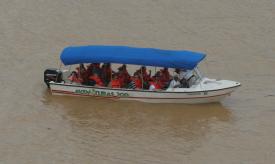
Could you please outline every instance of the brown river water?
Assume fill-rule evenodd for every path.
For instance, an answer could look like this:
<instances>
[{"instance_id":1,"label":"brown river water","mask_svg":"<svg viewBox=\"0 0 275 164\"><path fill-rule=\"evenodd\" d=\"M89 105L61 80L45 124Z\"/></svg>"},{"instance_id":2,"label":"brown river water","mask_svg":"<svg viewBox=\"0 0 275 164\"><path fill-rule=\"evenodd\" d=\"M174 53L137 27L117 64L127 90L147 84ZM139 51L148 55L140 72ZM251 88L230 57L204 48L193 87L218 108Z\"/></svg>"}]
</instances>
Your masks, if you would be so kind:
<instances>
[{"instance_id":1,"label":"brown river water","mask_svg":"<svg viewBox=\"0 0 275 164\"><path fill-rule=\"evenodd\" d=\"M275 162L275 4L275 0L169 0L57 0L0 0L0 92L0 163L25 163L65 164L72 163L82 164L94 163L143 164L147 163L168 164L187 163L258 164ZM197 105L171 104L150 104L135 102L122 102L100 99L54 96L50 95L43 81L43 71L50 67L58 67L60 50L69 45L86 45L89 44L126 45L167 49L188 49L207 53L207 58L200 66L201 71L210 78L227 79L242 82L242 87L220 103Z\"/></svg>"}]
</instances>

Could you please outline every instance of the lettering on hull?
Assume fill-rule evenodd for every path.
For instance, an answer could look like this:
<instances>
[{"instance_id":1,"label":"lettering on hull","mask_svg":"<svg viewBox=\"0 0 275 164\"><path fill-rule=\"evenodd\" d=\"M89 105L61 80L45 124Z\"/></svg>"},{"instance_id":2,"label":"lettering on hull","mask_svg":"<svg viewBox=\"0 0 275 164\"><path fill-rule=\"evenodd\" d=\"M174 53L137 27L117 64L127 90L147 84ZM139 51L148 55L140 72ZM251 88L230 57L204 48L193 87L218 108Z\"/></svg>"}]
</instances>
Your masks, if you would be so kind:
<instances>
[{"instance_id":1,"label":"lettering on hull","mask_svg":"<svg viewBox=\"0 0 275 164\"><path fill-rule=\"evenodd\" d=\"M102 91L94 89L76 89L75 92L77 94L89 95L96 96L111 97L129 97L129 94L124 92L120 92L106 91Z\"/></svg>"}]
</instances>

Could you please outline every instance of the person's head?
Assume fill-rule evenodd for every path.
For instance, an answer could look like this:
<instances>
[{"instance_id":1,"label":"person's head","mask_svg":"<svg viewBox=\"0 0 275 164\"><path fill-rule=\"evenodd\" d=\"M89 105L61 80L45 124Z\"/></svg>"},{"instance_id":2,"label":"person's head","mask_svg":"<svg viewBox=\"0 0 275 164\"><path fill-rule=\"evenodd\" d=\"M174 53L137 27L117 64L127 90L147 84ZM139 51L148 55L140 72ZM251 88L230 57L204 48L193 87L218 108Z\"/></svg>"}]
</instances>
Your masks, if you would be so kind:
<instances>
[{"instance_id":1,"label":"person's head","mask_svg":"<svg viewBox=\"0 0 275 164\"><path fill-rule=\"evenodd\" d=\"M138 78L142 75L141 74L139 70L138 70L133 74L135 78L136 75Z\"/></svg>"},{"instance_id":2,"label":"person's head","mask_svg":"<svg viewBox=\"0 0 275 164\"><path fill-rule=\"evenodd\" d=\"M159 70L156 74L154 79L158 81L161 79L161 72Z\"/></svg>"},{"instance_id":3,"label":"person's head","mask_svg":"<svg viewBox=\"0 0 275 164\"><path fill-rule=\"evenodd\" d=\"M77 72L76 71L72 71L71 74L72 75L77 75Z\"/></svg>"},{"instance_id":4,"label":"person's head","mask_svg":"<svg viewBox=\"0 0 275 164\"><path fill-rule=\"evenodd\" d=\"M175 70L176 73L179 73L180 71L179 67L178 69L177 67Z\"/></svg>"},{"instance_id":5,"label":"person's head","mask_svg":"<svg viewBox=\"0 0 275 164\"><path fill-rule=\"evenodd\" d=\"M143 66L142 65L141 70L145 71L143 70L146 70L146 68L147 67Z\"/></svg>"},{"instance_id":6,"label":"person's head","mask_svg":"<svg viewBox=\"0 0 275 164\"><path fill-rule=\"evenodd\" d=\"M165 67L163 70L164 72L168 71L168 68Z\"/></svg>"},{"instance_id":7,"label":"person's head","mask_svg":"<svg viewBox=\"0 0 275 164\"><path fill-rule=\"evenodd\" d=\"M173 76L173 78L175 81L179 81L179 79L178 75L174 75L176 76Z\"/></svg>"},{"instance_id":8,"label":"person's head","mask_svg":"<svg viewBox=\"0 0 275 164\"><path fill-rule=\"evenodd\" d=\"M103 65L102 63L102 68L110 68L110 64L108 63L104 63Z\"/></svg>"},{"instance_id":9,"label":"person's head","mask_svg":"<svg viewBox=\"0 0 275 164\"><path fill-rule=\"evenodd\" d=\"M118 79L118 74L116 73L114 74L113 74L112 78L114 79Z\"/></svg>"},{"instance_id":10,"label":"person's head","mask_svg":"<svg viewBox=\"0 0 275 164\"><path fill-rule=\"evenodd\" d=\"M124 76L124 71L122 70L117 73L119 77L120 76Z\"/></svg>"},{"instance_id":11,"label":"person's head","mask_svg":"<svg viewBox=\"0 0 275 164\"><path fill-rule=\"evenodd\" d=\"M160 72L162 71L157 71L155 75L155 77L160 77L162 73Z\"/></svg>"},{"instance_id":12,"label":"person's head","mask_svg":"<svg viewBox=\"0 0 275 164\"><path fill-rule=\"evenodd\" d=\"M134 77L136 79L140 78L139 77L139 74L134 74L133 78Z\"/></svg>"},{"instance_id":13,"label":"person's head","mask_svg":"<svg viewBox=\"0 0 275 164\"><path fill-rule=\"evenodd\" d=\"M85 71L85 67L84 64L80 64L79 69L81 72Z\"/></svg>"},{"instance_id":14,"label":"person's head","mask_svg":"<svg viewBox=\"0 0 275 164\"><path fill-rule=\"evenodd\" d=\"M122 66L121 68L120 66L118 69L119 72L122 72L123 70Z\"/></svg>"},{"instance_id":15,"label":"person's head","mask_svg":"<svg viewBox=\"0 0 275 164\"><path fill-rule=\"evenodd\" d=\"M93 63L94 66L99 67L100 67L100 63Z\"/></svg>"},{"instance_id":16,"label":"person's head","mask_svg":"<svg viewBox=\"0 0 275 164\"><path fill-rule=\"evenodd\" d=\"M124 64L120 67L118 68L122 69L119 71L126 71L127 70L127 66Z\"/></svg>"}]
</instances>

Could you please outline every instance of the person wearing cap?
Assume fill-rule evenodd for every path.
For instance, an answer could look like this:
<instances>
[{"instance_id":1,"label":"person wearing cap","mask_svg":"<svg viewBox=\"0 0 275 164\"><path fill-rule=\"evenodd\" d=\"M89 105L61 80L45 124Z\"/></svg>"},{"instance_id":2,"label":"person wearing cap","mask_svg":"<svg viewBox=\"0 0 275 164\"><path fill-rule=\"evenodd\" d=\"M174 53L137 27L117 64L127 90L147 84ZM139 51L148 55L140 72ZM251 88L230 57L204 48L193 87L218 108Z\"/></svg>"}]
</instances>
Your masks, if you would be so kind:
<instances>
[{"instance_id":1,"label":"person wearing cap","mask_svg":"<svg viewBox=\"0 0 275 164\"><path fill-rule=\"evenodd\" d=\"M180 83L178 75L176 75L172 78L174 79L170 82L169 87L170 88L177 88L181 86L181 83Z\"/></svg>"}]
</instances>

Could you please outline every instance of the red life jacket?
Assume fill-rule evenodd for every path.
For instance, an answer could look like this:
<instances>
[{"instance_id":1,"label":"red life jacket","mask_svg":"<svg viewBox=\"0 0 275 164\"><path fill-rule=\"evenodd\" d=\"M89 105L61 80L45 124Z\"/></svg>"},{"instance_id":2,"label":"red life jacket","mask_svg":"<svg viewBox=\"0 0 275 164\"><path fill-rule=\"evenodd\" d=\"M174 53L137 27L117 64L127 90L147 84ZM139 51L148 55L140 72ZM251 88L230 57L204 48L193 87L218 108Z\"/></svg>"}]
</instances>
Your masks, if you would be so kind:
<instances>
[{"instance_id":1,"label":"red life jacket","mask_svg":"<svg viewBox=\"0 0 275 164\"><path fill-rule=\"evenodd\" d=\"M147 82L151 80L152 80L150 76L147 72L148 71L144 70L142 72L142 77L145 82Z\"/></svg>"},{"instance_id":2,"label":"red life jacket","mask_svg":"<svg viewBox=\"0 0 275 164\"><path fill-rule=\"evenodd\" d=\"M155 82L150 82L150 85L152 85L156 88L154 89L162 89L161 85L159 83Z\"/></svg>"},{"instance_id":3,"label":"red life jacket","mask_svg":"<svg viewBox=\"0 0 275 164\"><path fill-rule=\"evenodd\" d=\"M166 82L168 82L170 79L170 73L168 71L162 70L161 69L162 73L161 81Z\"/></svg>"},{"instance_id":4,"label":"red life jacket","mask_svg":"<svg viewBox=\"0 0 275 164\"><path fill-rule=\"evenodd\" d=\"M121 88L120 80L116 79L113 79L111 82L111 87L114 88Z\"/></svg>"},{"instance_id":5,"label":"red life jacket","mask_svg":"<svg viewBox=\"0 0 275 164\"><path fill-rule=\"evenodd\" d=\"M131 80L131 78L129 74L125 72L121 73L118 75L118 80L120 81L120 85L123 87L127 85Z\"/></svg>"},{"instance_id":6,"label":"red life jacket","mask_svg":"<svg viewBox=\"0 0 275 164\"><path fill-rule=\"evenodd\" d=\"M78 83L82 83L84 81L80 78L79 78L75 75L71 75L68 79L72 82Z\"/></svg>"},{"instance_id":7,"label":"red life jacket","mask_svg":"<svg viewBox=\"0 0 275 164\"><path fill-rule=\"evenodd\" d=\"M126 84L130 82L131 81L131 77L126 69L125 71L124 69L123 73L124 77L124 83L126 83Z\"/></svg>"},{"instance_id":8,"label":"red life jacket","mask_svg":"<svg viewBox=\"0 0 275 164\"><path fill-rule=\"evenodd\" d=\"M96 83L96 85L103 86L104 86L104 85L102 81L98 76L93 75L89 77L89 79L95 81Z\"/></svg>"},{"instance_id":9,"label":"red life jacket","mask_svg":"<svg viewBox=\"0 0 275 164\"><path fill-rule=\"evenodd\" d=\"M124 86L125 78L124 76L120 74L119 76L118 74L118 79L116 79L120 82L120 86Z\"/></svg>"}]
</instances>

